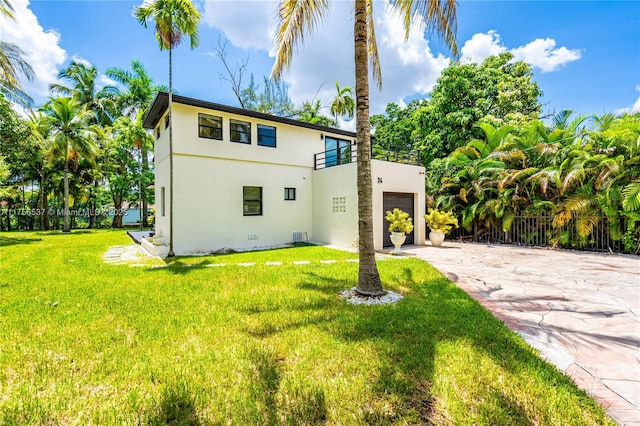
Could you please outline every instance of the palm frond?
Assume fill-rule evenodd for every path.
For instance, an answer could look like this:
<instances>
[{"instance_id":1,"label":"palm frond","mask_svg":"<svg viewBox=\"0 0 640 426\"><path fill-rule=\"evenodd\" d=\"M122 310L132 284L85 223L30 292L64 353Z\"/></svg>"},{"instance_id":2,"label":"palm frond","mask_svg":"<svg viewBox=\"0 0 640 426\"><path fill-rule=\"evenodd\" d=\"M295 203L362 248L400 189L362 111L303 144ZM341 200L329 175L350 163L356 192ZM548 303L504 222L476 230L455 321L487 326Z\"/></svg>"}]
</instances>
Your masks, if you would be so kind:
<instances>
[{"instance_id":1,"label":"palm frond","mask_svg":"<svg viewBox=\"0 0 640 426\"><path fill-rule=\"evenodd\" d=\"M624 211L640 211L640 182L633 182L624 187L622 191L623 198L622 202L622 206Z\"/></svg>"},{"instance_id":2,"label":"palm frond","mask_svg":"<svg viewBox=\"0 0 640 426\"><path fill-rule=\"evenodd\" d=\"M276 59L271 72L271 75L274 80L279 81L284 70L290 68L294 50L303 43L305 35L312 32L324 18L329 9L330 5L329 0L281 0L278 10L279 18L279 23L276 33Z\"/></svg>"},{"instance_id":3,"label":"palm frond","mask_svg":"<svg viewBox=\"0 0 640 426\"><path fill-rule=\"evenodd\" d=\"M367 0L366 3L367 39L367 48L370 64L372 71L372 76L377 85L380 90L382 87L382 74L376 39L373 11L373 0Z\"/></svg>"}]
</instances>

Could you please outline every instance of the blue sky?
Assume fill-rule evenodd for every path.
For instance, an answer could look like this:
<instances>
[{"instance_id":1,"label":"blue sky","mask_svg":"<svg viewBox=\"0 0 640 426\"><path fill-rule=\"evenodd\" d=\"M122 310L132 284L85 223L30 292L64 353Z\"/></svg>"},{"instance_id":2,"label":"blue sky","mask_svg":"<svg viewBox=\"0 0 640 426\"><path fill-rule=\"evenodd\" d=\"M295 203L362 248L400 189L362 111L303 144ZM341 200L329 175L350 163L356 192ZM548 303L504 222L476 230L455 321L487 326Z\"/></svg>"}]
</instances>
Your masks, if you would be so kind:
<instances>
[{"instance_id":1,"label":"blue sky","mask_svg":"<svg viewBox=\"0 0 640 426\"><path fill-rule=\"evenodd\" d=\"M458 5L458 41L463 61L480 61L490 54L510 51L533 66L535 78L544 92L542 99L546 113L569 108L581 113L640 111L640 1L477 1L461 0ZM145 29L132 17L132 9L142 1L87 1L11 0L16 10L17 22L0 21L0 39L21 45L37 74L36 81L24 83L27 91L40 104L47 99L47 87L72 59L85 61L96 66L102 75L108 67L129 68L133 59L140 59L157 83L168 84L168 55L158 49L152 27ZM274 1L199 1L195 2L202 15L199 47L191 51L186 43L179 47L174 56L174 88L182 95L233 105L238 105L228 83L219 79L223 72L221 64L212 54L220 36L228 39L228 56L231 63L248 58L248 73L253 73L259 83L270 71L274 59L269 53L272 48ZM377 35L383 70L383 91L372 88L372 113L383 112L385 104L428 95L441 71L448 64L451 54L437 40L425 38L421 31L415 31L405 44L399 22L389 14L386 1L376 1L374 5ZM297 103L315 98L328 105L335 91L335 81L344 86L353 86L351 1L332 1L332 12L314 35L306 39L304 47L294 57L292 68L285 76L292 99ZM110 82L101 76L102 85Z\"/></svg>"}]
</instances>

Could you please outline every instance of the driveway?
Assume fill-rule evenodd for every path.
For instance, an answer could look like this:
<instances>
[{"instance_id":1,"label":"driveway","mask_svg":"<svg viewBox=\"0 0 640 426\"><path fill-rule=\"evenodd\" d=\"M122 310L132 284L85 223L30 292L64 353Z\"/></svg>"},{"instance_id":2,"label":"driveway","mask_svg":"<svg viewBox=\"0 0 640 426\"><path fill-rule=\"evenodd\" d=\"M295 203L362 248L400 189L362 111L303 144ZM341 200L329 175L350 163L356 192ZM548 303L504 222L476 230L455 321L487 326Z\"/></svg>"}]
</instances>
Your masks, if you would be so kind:
<instances>
[{"instance_id":1,"label":"driveway","mask_svg":"<svg viewBox=\"0 0 640 426\"><path fill-rule=\"evenodd\" d=\"M512 329L520 334L547 359L574 380L576 384L594 397L619 424L640 426L640 257L517 247L511 246L450 242L446 241L442 247L424 246L408 246L405 251L428 262L446 275Z\"/></svg>"}]
</instances>

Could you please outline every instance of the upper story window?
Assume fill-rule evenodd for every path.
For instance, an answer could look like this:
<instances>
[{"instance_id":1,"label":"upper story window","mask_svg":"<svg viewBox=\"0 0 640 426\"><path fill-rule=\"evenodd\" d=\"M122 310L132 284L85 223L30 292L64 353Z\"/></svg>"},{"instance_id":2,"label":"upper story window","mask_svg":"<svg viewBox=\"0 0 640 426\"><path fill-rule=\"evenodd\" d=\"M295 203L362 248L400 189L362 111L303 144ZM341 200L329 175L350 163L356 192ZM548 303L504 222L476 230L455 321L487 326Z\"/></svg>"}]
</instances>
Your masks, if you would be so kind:
<instances>
[{"instance_id":1,"label":"upper story window","mask_svg":"<svg viewBox=\"0 0 640 426\"><path fill-rule=\"evenodd\" d=\"M257 144L260 146L272 147L276 148L276 127L260 124L257 125L258 139Z\"/></svg>"},{"instance_id":2,"label":"upper story window","mask_svg":"<svg viewBox=\"0 0 640 426\"><path fill-rule=\"evenodd\" d=\"M251 123L243 121L231 119L230 122L230 140L233 142L243 143L247 144L251 144Z\"/></svg>"},{"instance_id":3,"label":"upper story window","mask_svg":"<svg viewBox=\"0 0 640 426\"><path fill-rule=\"evenodd\" d=\"M161 135L161 126L158 126L156 130L156 139L159 139Z\"/></svg>"},{"instance_id":4,"label":"upper story window","mask_svg":"<svg viewBox=\"0 0 640 426\"><path fill-rule=\"evenodd\" d=\"M165 129L168 128L170 122L170 118L168 113L165 118Z\"/></svg>"},{"instance_id":5,"label":"upper story window","mask_svg":"<svg viewBox=\"0 0 640 426\"><path fill-rule=\"evenodd\" d=\"M198 117L199 126L198 127L199 137L206 138L222 140L222 118L218 116L209 115L200 113Z\"/></svg>"},{"instance_id":6,"label":"upper story window","mask_svg":"<svg viewBox=\"0 0 640 426\"><path fill-rule=\"evenodd\" d=\"M326 167L349 163L351 162L351 146L350 141L327 136L325 139L325 149Z\"/></svg>"}]
</instances>

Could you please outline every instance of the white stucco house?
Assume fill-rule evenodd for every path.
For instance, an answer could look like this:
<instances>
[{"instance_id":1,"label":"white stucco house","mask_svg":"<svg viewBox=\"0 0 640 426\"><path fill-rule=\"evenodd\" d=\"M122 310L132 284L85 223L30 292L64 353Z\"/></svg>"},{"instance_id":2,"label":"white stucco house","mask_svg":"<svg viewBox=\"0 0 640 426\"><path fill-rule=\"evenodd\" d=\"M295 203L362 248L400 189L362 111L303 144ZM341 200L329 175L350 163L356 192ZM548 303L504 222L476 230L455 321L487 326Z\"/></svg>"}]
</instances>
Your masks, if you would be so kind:
<instances>
[{"instance_id":1,"label":"white stucco house","mask_svg":"<svg viewBox=\"0 0 640 426\"><path fill-rule=\"evenodd\" d=\"M232 249L238 250L265 247L300 241L314 241L350 248L358 236L355 133L185 97L173 95L173 167L174 171L173 242L176 255ZM384 212L398 206L412 215L416 226L406 243L424 244L425 237L424 206L424 167L372 159L374 242L376 250L390 245ZM170 188L169 163L168 94L159 92L144 122L144 128L153 129L155 141L155 176L156 208L155 231L168 241L170 221L169 195Z\"/></svg>"}]
</instances>

